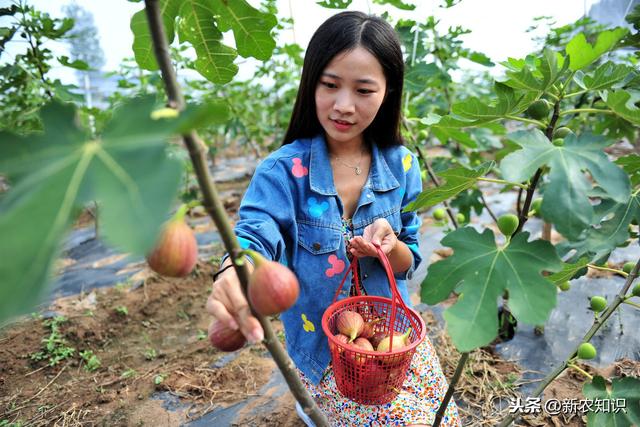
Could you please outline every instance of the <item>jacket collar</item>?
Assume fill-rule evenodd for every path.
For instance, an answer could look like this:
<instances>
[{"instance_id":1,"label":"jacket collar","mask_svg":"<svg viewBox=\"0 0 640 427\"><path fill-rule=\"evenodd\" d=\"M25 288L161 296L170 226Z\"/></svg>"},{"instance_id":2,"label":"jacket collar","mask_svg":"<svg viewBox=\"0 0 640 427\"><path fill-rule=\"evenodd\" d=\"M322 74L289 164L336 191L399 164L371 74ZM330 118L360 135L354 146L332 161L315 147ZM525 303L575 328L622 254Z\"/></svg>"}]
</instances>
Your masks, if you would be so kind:
<instances>
[{"instance_id":1,"label":"jacket collar","mask_svg":"<svg viewBox=\"0 0 640 427\"><path fill-rule=\"evenodd\" d=\"M337 191L334 184L328 149L324 135L320 134L315 137L311 140L309 173L310 187L314 192L325 195L337 195ZM384 157L376 145L372 144L372 161L369 179L366 185L370 185L373 191L387 191L399 187L399 183L391 171Z\"/></svg>"}]
</instances>

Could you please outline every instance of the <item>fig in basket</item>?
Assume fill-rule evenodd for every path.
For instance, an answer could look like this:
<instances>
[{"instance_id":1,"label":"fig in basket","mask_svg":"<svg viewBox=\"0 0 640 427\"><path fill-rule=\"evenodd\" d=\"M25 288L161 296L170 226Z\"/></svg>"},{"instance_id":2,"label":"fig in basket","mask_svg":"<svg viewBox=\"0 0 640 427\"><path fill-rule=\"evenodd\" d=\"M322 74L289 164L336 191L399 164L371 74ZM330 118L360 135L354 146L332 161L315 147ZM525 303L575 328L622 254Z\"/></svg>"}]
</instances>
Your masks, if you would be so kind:
<instances>
[{"instance_id":1,"label":"fig in basket","mask_svg":"<svg viewBox=\"0 0 640 427\"><path fill-rule=\"evenodd\" d=\"M359 335L359 337L368 338L371 342L371 338L375 335L375 325L382 320L384 319L381 318L375 318L377 319L370 320L365 322L361 331Z\"/></svg>"},{"instance_id":2,"label":"fig in basket","mask_svg":"<svg viewBox=\"0 0 640 427\"><path fill-rule=\"evenodd\" d=\"M391 350L397 350L407 346L411 343L409 336L412 330L413 329L409 328L404 334L394 333L393 336L393 341L392 345ZM391 341L390 336L386 336L386 337L382 339L376 347L376 351L381 352L390 352L390 347Z\"/></svg>"},{"instance_id":3,"label":"fig in basket","mask_svg":"<svg viewBox=\"0 0 640 427\"><path fill-rule=\"evenodd\" d=\"M342 344L346 344L345 345L349 342L349 338L345 335L339 333L333 336ZM339 346L335 344L334 345L332 341L329 341L329 344L331 351L337 350L339 352L337 353L342 353L343 349Z\"/></svg>"},{"instance_id":4,"label":"fig in basket","mask_svg":"<svg viewBox=\"0 0 640 427\"><path fill-rule=\"evenodd\" d=\"M340 333L349 337L349 342L354 341L360 334L363 328L365 323L362 317L359 313L349 310L345 310L339 314L336 323L337 328Z\"/></svg>"},{"instance_id":5,"label":"fig in basket","mask_svg":"<svg viewBox=\"0 0 640 427\"><path fill-rule=\"evenodd\" d=\"M374 351L374 349L370 342L365 338L360 337L355 339L350 345L352 347L356 347L356 350ZM362 366L367 362L367 356L363 354L353 353L349 354L357 365Z\"/></svg>"}]
</instances>

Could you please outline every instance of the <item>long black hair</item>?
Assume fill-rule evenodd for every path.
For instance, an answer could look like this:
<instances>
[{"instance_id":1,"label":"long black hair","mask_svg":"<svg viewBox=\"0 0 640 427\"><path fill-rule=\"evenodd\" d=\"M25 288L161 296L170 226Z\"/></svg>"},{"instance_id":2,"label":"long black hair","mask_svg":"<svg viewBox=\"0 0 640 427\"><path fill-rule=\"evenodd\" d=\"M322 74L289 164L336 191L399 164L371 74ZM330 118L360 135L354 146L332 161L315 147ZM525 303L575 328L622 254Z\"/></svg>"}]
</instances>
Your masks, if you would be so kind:
<instances>
[{"instance_id":1,"label":"long black hair","mask_svg":"<svg viewBox=\"0 0 640 427\"><path fill-rule=\"evenodd\" d=\"M403 144L400 133L401 105L404 71L404 63L399 39L390 24L378 17L355 11L346 11L332 16L319 27L311 38L305 56L300 84L290 122L283 143L287 144L301 138L309 138L324 132L316 114L315 93L320 76L328 64L337 54L355 49L360 46L368 50L381 64L386 81L386 93L385 98L375 118L364 132L365 141L384 147Z\"/></svg>"}]
</instances>

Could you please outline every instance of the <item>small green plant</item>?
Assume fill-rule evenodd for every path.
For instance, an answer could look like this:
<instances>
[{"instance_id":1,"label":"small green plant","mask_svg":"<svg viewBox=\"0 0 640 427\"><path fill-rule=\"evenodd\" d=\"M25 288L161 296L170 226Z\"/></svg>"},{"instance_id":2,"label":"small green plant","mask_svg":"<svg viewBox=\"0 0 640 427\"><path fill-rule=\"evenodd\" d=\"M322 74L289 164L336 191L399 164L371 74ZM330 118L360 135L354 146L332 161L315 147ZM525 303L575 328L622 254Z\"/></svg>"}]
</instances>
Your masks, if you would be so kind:
<instances>
[{"instance_id":1,"label":"small green plant","mask_svg":"<svg viewBox=\"0 0 640 427\"><path fill-rule=\"evenodd\" d=\"M97 370L101 366L101 362L99 358L90 350L85 350L79 353L80 356L83 360L85 364L84 368L89 372L93 372Z\"/></svg>"},{"instance_id":2,"label":"small green plant","mask_svg":"<svg viewBox=\"0 0 640 427\"><path fill-rule=\"evenodd\" d=\"M46 360L50 366L55 366L61 361L70 357L75 353L75 349L69 346L60 331L60 325L66 322L68 320L63 316L57 316L50 319L44 319L43 324L51 331L48 337L43 339L42 341L44 345L42 350L31 354L30 356L31 360L36 361Z\"/></svg>"},{"instance_id":3,"label":"small green plant","mask_svg":"<svg viewBox=\"0 0 640 427\"><path fill-rule=\"evenodd\" d=\"M189 321L188 320L190 319L190 315L186 312L183 310L179 310L177 313L177 317L181 319Z\"/></svg>"},{"instance_id":4,"label":"small green plant","mask_svg":"<svg viewBox=\"0 0 640 427\"><path fill-rule=\"evenodd\" d=\"M124 371L121 375L121 378L126 379L132 378L136 376L137 375L137 371L135 369L129 368L128 369Z\"/></svg>"},{"instance_id":5,"label":"small green plant","mask_svg":"<svg viewBox=\"0 0 640 427\"><path fill-rule=\"evenodd\" d=\"M198 330L197 335L197 340L203 340L207 338L207 334L206 332L202 330Z\"/></svg>"},{"instance_id":6,"label":"small green plant","mask_svg":"<svg viewBox=\"0 0 640 427\"><path fill-rule=\"evenodd\" d=\"M165 380L168 375L169 374L162 373L160 374L155 375L153 381L155 385L157 385L161 384Z\"/></svg>"},{"instance_id":7,"label":"small green plant","mask_svg":"<svg viewBox=\"0 0 640 427\"><path fill-rule=\"evenodd\" d=\"M119 306L115 308L115 312L120 315L123 316L127 316L128 314L128 310L126 306Z\"/></svg>"},{"instance_id":8,"label":"small green plant","mask_svg":"<svg viewBox=\"0 0 640 427\"><path fill-rule=\"evenodd\" d=\"M153 360L157 358L158 356L156 349L150 348L144 352L144 356L146 360Z\"/></svg>"}]
</instances>

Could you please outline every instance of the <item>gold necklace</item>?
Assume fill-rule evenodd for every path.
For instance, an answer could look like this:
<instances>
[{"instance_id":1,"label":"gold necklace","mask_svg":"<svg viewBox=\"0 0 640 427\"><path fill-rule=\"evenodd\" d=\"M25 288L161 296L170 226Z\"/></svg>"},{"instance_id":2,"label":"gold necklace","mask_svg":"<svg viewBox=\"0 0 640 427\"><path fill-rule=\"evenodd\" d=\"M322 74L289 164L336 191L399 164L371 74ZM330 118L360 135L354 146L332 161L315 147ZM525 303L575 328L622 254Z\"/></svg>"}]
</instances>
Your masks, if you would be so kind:
<instances>
[{"instance_id":1,"label":"gold necklace","mask_svg":"<svg viewBox=\"0 0 640 427\"><path fill-rule=\"evenodd\" d=\"M360 167L360 164L363 156L364 150L360 151L360 156L355 166L350 165L345 162L337 156L333 156L336 161L349 168L354 169L356 175L361 175L362 171Z\"/></svg>"}]
</instances>

